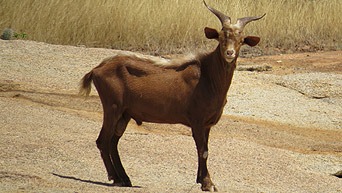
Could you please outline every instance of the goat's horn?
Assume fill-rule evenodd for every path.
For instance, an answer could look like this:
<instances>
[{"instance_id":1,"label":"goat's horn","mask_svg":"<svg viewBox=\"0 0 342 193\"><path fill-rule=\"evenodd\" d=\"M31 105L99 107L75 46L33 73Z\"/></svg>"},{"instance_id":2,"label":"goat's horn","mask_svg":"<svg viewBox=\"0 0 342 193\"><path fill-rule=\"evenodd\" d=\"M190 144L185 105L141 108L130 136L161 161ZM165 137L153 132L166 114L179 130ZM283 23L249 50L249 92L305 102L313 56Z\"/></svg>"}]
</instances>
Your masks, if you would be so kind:
<instances>
[{"instance_id":1,"label":"goat's horn","mask_svg":"<svg viewBox=\"0 0 342 193\"><path fill-rule=\"evenodd\" d=\"M237 21L237 23L242 30L249 22L258 20L262 18L266 15L266 13L261 16L259 17L249 17L239 18Z\"/></svg>"},{"instance_id":2,"label":"goat's horn","mask_svg":"<svg viewBox=\"0 0 342 193\"><path fill-rule=\"evenodd\" d=\"M204 5L213 13L218 17L222 24L223 25L228 22L229 25L231 22L231 18L227 16L219 11L211 7L207 6L206 2L204 1L206 0L203 0Z\"/></svg>"}]
</instances>

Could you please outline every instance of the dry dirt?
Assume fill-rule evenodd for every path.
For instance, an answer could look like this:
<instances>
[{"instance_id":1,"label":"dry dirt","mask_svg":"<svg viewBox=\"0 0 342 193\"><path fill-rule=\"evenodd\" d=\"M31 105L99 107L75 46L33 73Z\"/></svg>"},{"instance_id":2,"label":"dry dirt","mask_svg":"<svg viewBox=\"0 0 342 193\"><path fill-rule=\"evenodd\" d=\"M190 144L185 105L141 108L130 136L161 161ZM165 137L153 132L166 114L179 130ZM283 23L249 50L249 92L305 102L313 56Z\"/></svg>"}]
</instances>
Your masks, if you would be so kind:
<instances>
[{"instance_id":1,"label":"dry dirt","mask_svg":"<svg viewBox=\"0 0 342 193\"><path fill-rule=\"evenodd\" d=\"M0 192L200 192L200 185L195 184L197 169L197 159L195 147L189 128L178 125L143 124L140 128L132 122L128 126L127 130L119 144L119 148L124 166L133 183L133 188L113 187L107 180L107 175L95 143L102 121L101 106L95 91L87 100L77 95L78 83L82 76L94 67L103 59L114 54L114 50L55 45L21 40L6 41L0 40L0 148ZM214 182L221 192L342 192L342 179L332 175L342 170L342 52L336 51L258 57L249 59L241 58L233 80L224 114L217 126L212 129L210 138L208 167Z\"/></svg>"}]
</instances>

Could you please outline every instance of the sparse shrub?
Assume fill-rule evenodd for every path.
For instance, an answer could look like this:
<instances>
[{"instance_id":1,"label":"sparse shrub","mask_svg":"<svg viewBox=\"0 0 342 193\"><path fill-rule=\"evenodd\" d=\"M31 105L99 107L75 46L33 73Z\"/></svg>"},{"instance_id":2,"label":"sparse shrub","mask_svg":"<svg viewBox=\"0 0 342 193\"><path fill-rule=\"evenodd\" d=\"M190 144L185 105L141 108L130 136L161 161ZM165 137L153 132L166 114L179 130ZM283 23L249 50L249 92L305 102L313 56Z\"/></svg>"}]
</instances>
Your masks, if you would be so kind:
<instances>
[{"instance_id":1,"label":"sparse shrub","mask_svg":"<svg viewBox=\"0 0 342 193\"><path fill-rule=\"evenodd\" d=\"M25 39L27 37L26 33L17 33L15 32L11 29L6 28L2 33L2 36L1 34L0 38L4 40L9 40L13 37L18 38L16 39L20 38Z\"/></svg>"},{"instance_id":2,"label":"sparse shrub","mask_svg":"<svg viewBox=\"0 0 342 193\"><path fill-rule=\"evenodd\" d=\"M27 34L26 36L26 33L14 33L13 37L14 36L16 38L24 38L22 39L26 38Z\"/></svg>"},{"instance_id":3,"label":"sparse shrub","mask_svg":"<svg viewBox=\"0 0 342 193\"><path fill-rule=\"evenodd\" d=\"M2 33L1 37L0 38L4 40L10 40L13 36L13 30L11 29L6 28Z\"/></svg>"}]
</instances>

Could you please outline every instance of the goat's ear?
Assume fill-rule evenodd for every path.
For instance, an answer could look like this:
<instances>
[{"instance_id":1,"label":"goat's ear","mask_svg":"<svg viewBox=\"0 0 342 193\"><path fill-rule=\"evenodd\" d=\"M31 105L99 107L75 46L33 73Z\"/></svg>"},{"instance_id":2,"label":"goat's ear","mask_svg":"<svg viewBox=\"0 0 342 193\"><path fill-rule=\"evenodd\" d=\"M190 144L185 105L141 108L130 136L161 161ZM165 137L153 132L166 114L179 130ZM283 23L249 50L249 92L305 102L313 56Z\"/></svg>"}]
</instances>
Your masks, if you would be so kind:
<instances>
[{"instance_id":1,"label":"goat's ear","mask_svg":"<svg viewBox=\"0 0 342 193\"><path fill-rule=\"evenodd\" d=\"M259 37L251 36L247 36L246 38L245 36L244 43L245 44L246 44L252 47L256 46L260 41L260 38Z\"/></svg>"},{"instance_id":2,"label":"goat's ear","mask_svg":"<svg viewBox=\"0 0 342 193\"><path fill-rule=\"evenodd\" d=\"M214 29L206 27L204 30L205 32L206 37L209 39L214 39L218 40L219 35L216 29Z\"/></svg>"}]
</instances>

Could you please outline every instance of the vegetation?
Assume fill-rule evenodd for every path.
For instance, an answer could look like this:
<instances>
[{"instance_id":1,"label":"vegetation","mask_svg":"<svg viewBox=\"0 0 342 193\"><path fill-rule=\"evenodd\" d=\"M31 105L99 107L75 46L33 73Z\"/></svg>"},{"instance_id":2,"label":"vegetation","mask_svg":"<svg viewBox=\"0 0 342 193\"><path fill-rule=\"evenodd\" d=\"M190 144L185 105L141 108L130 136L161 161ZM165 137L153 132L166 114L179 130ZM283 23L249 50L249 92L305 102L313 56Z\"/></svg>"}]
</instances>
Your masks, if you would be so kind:
<instances>
[{"instance_id":1,"label":"vegetation","mask_svg":"<svg viewBox=\"0 0 342 193\"><path fill-rule=\"evenodd\" d=\"M140 51L158 54L203 48L216 42L206 40L203 31L205 26L220 28L220 23L215 16L206 9L201 0L95 0L75 0L71 1L65 0L47 0L43 1L33 0L0 0L0 30L7 28L20 32L25 32L31 35L27 39L57 44L85 45L91 47L102 47ZM342 10L342 0L258 0L207 0L208 5L214 7L232 17L234 23L238 17L257 16L267 13L265 18L246 27L245 34L262 36L261 47L267 47L283 49L294 49L304 46L308 46L320 49L324 48L331 49L342 49L342 21L340 17Z\"/></svg>"},{"instance_id":2,"label":"vegetation","mask_svg":"<svg viewBox=\"0 0 342 193\"><path fill-rule=\"evenodd\" d=\"M4 40L10 40L13 36L13 30L6 28L5 28L2 33L0 38Z\"/></svg>"}]
</instances>

